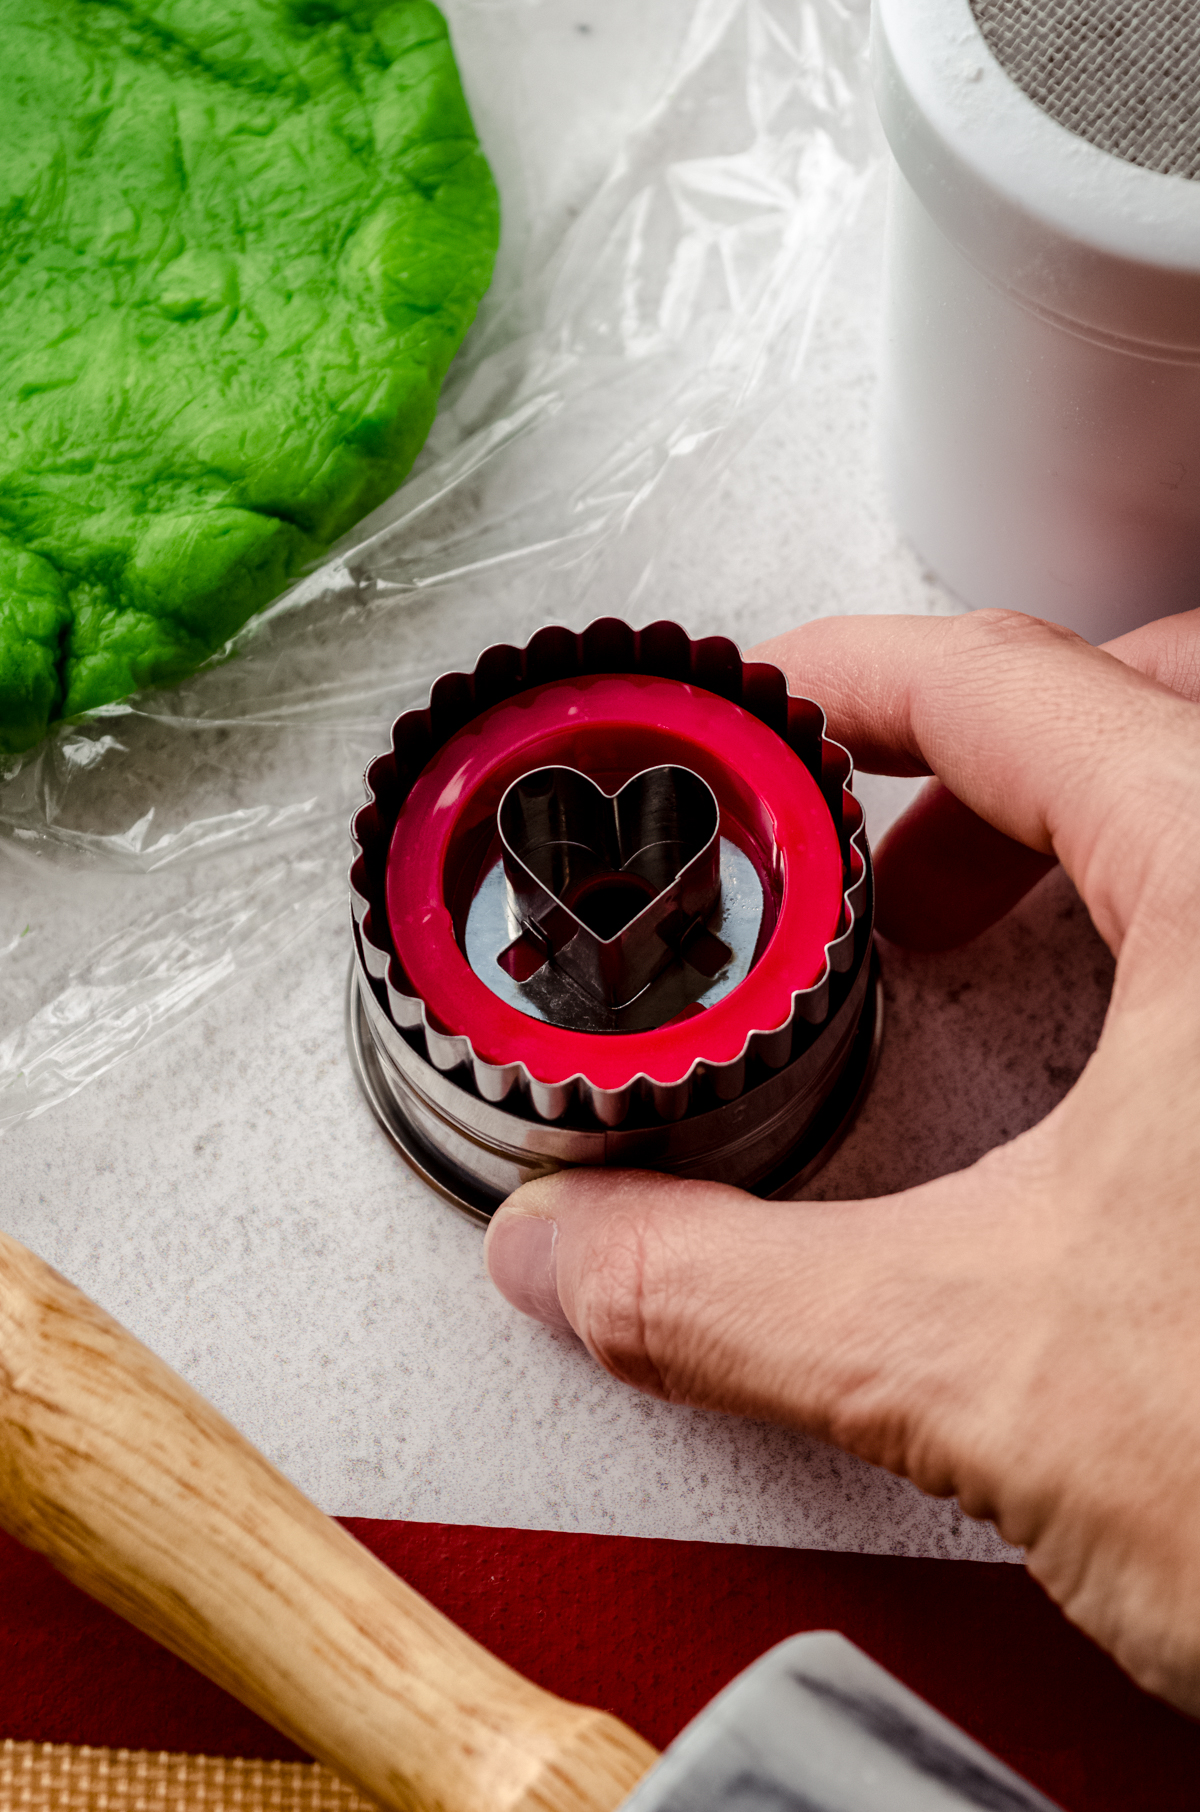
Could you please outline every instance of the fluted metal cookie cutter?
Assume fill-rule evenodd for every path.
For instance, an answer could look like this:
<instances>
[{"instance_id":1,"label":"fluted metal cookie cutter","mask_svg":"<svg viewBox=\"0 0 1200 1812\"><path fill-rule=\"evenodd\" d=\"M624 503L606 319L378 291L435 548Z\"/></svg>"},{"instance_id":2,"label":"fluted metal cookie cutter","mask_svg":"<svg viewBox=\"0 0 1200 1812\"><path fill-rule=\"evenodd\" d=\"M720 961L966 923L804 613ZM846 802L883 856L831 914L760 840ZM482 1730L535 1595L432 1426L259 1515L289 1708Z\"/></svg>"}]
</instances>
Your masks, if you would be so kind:
<instances>
[{"instance_id":1,"label":"fluted metal cookie cutter","mask_svg":"<svg viewBox=\"0 0 1200 1812\"><path fill-rule=\"evenodd\" d=\"M679 765L663 765L635 774L611 796L578 769L545 767L514 780L500 803L498 822L509 907L521 933L498 957L501 966L528 988L547 962L577 985L585 997L571 1021L578 1025L613 1025L673 962L685 962L711 977L732 954L705 924L720 898L719 806L711 788L698 774Z\"/></svg>"},{"instance_id":2,"label":"fluted metal cookie cutter","mask_svg":"<svg viewBox=\"0 0 1200 1812\"><path fill-rule=\"evenodd\" d=\"M725 637L691 639L677 625L659 622L639 631L607 618L578 633L549 627L524 646L486 649L473 671L439 679L425 708L397 719L390 748L367 769L368 802L355 816L351 888L356 949L348 998L348 1036L357 1074L378 1119L410 1164L445 1196L484 1220L518 1183L565 1164L642 1166L731 1182L769 1196L790 1194L835 1147L866 1089L879 1045L881 994L873 951L871 867L848 754L825 736L820 706L790 694L778 668L745 661Z\"/></svg>"}]
</instances>

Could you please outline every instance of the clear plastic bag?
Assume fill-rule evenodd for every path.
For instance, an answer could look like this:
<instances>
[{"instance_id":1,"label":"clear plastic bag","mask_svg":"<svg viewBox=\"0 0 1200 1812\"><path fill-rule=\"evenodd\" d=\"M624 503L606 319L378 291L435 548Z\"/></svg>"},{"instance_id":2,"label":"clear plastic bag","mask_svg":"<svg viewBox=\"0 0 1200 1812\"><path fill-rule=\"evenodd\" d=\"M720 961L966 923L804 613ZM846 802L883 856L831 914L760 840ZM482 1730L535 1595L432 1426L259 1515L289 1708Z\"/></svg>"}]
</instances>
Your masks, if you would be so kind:
<instances>
[{"instance_id":1,"label":"clear plastic bag","mask_svg":"<svg viewBox=\"0 0 1200 1812\"><path fill-rule=\"evenodd\" d=\"M419 700L434 677L499 639L520 640L547 619L578 623L604 611L645 618L672 522L700 496L798 373L822 278L860 199L875 153L865 72L866 7L849 0L607 0L594 14L557 0L448 0L446 8L473 109L502 193L505 232L495 283L448 381L432 437L404 487L190 681L67 724L0 774L0 1128L45 1111L346 902L347 819L361 798L361 774L396 714Z\"/></svg>"}]
</instances>

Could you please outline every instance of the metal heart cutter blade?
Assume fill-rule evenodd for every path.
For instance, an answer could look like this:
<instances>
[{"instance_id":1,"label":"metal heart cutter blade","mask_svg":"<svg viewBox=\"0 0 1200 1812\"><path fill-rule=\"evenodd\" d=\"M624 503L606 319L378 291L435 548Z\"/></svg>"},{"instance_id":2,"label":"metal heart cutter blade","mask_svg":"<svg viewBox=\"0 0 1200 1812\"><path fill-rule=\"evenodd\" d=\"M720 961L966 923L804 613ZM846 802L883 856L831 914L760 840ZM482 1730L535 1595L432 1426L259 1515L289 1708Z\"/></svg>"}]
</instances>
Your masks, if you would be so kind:
<instances>
[{"instance_id":1,"label":"metal heart cutter blade","mask_svg":"<svg viewBox=\"0 0 1200 1812\"><path fill-rule=\"evenodd\" d=\"M538 983L580 1029L620 1029L641 1002L643 1019L666 1019L671 1013L644 1000L665 970L694 970L710 979L731 959L732 950L706 927L721 894L718 802L709 784L687 767L664 765L635 774L611 797L579 770L551 766L520 777L507 789L497 814L509 908L521 931L496 960L535 997ZM571 1003L563 983L574 983L581 998Z\"/></svg>"},{"instance_id":2,"label":"metal heart cutter blade","mask_svg":"<svg viewBox=\"0 0 1200 1812\"><path fill-rule=\"evenodd\" d=\"M863 1097L879 1046L881 993L873 950L871 866L847 752L827 738L819 705L790 695L780 670L744 660L726 638L690 639L678 625L658 622L640 631L606 618L579 632L543 629L525 646L488 648L472 671L439 679L426 708L399 717L388 749L366 771L368 802L355 817L351 891L355 944L347 1007L349 1044L359 1080L378 1119L411 1165L446 1197L483 1219L521 1182L564 1164L634 1165L723 1180L770 1195L790 1194L831 1152Z\"/></svg>"}]
</instances>

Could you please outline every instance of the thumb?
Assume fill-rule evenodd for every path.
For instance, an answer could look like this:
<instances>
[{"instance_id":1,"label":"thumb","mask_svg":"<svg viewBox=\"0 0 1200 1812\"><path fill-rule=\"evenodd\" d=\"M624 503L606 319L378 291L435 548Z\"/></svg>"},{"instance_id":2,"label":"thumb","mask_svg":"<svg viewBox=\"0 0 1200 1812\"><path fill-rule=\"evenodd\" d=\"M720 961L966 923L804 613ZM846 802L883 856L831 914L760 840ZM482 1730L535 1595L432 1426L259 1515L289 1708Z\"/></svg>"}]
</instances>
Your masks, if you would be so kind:
<instances>
[{"instance_id":1,"label":"thumb","mask_svg":"<svg viewBox=\"0 0 1200 1812\"><path fill-rule=\"evenodd\" d=\"M492 1280L514 1306L552 1326L574 1330L598 1362L619 1379L666 1400L781 1422L833 1441L940 1494L958 1493L973 1515L993 1514L990 1482L962 1465L1002 1362L1014 1360L1013 1319L984 1300L1000 1288L1009 1187L993 1154L970 1171L888 1198L840 1204L763 1202L729 1187L639 1172L568 1170L527 1185L507 1201L489 1228L485 1254Z\"/></svg>"}]
</instances>

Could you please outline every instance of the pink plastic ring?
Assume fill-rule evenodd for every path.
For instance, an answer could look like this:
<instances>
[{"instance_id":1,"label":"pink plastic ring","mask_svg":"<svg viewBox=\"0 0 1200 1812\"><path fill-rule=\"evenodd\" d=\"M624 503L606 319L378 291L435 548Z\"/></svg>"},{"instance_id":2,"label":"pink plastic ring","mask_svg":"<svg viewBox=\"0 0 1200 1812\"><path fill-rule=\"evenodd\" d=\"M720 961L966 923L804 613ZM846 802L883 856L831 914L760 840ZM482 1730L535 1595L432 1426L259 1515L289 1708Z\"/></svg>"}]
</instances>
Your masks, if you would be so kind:
<instances>
[{"instance_id":1,"label":"pink plastic ring","mask_svg":"<svg viewBox=\"0 0 1200 1812\"><path fill-rule=\"evenodd\" d=\"M468 1036L477 1054L494 1065L522 1062L535 1080L554 1085L581 1074L602 1089L622 1089L642 1074L665 1086L685 1079L699 1059L715 1064L736 1062L752 1033L776 1030L792 1017L793 995L821 977L828 945L840 931L843 890L842 854L836 828L818 784L786 741L743 707L689 683L644 674L572 677L534 687L486 710L453 736L423 769L399 811L385 875L388 919L398 958L438 1029ZM552 765L576 766L610 793L641 770L664 762L689 766L711 785L721 810L721 831L753 860L764 890L764 932L747 978L703 1013L648 1031L624 1033L577 1032L538 1020L502 1000L471 970L459 942L473 893L499 852L495 812L508 785L531 769Z\"/></svg>"}]
</instances>

